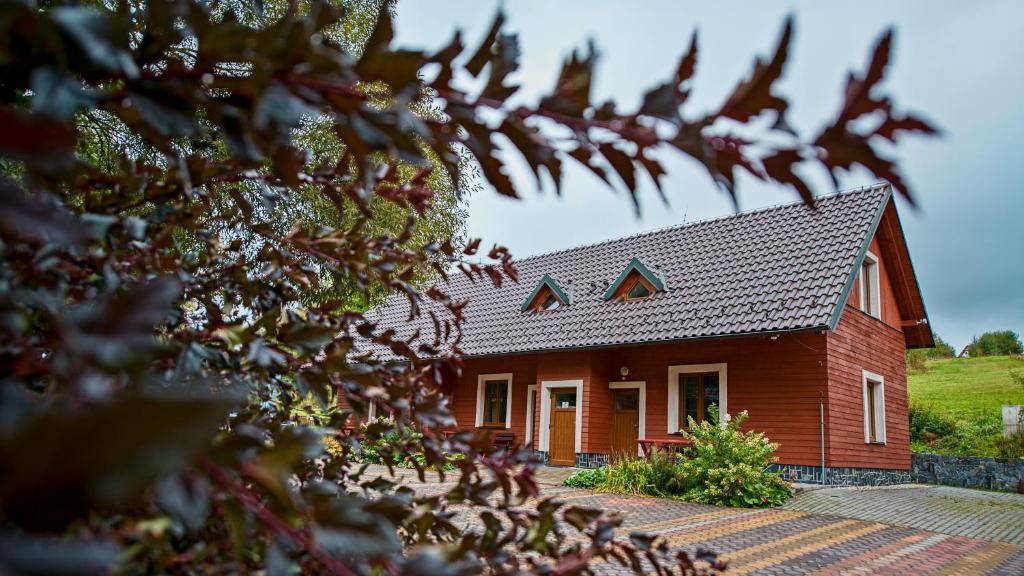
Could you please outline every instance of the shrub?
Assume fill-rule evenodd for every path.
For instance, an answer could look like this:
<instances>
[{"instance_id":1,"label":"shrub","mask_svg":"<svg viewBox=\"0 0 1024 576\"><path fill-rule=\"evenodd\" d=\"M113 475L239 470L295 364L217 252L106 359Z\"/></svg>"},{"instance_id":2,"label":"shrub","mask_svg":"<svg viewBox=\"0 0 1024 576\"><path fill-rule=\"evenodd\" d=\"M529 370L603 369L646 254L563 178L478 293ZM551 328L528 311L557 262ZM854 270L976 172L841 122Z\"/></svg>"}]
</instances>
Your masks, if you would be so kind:
<instances>
[{"instance_id":1,"label":"shrub","mask_svg":"<svg viewBox=\"0 0 1024 576\"><path fill-rule=\"evenodd\" d=\"M1024 431L1020 431L1008 437L1001 437L997 439L995 443L998 457L1005 458L1024 458Z\"/></svg>"},{"instance_id":2,"label":"shrub","mask_svg":"<svg viewBox=\"0 0 1024 576\"><path fill-rule=\"evenodd\" d=\"M359 425L359 436L362 440L353 455L353 461L374 464L389 464L394 467L405 468L438 468L434 465L429 465L423 452L410 452L407 447L411 445L418 446L422 441L424 435L411 426L406 426L400 429L394 429L390 420L385 417L380 417ZM458 462L466 456L461 453L447 453L440 467L446 471L456 470ZM385 433L378 432L382 428L386 428Z\"/></svg>"},{"instance_id":3,"label":"shrub","mask_svg":"<svg viewBox=\"0 0 1024 576\"><path fill-rule=\"evenodd\" d=\"M949 415L930 407L923 408L912 404L910 412L911 430L911 447L912 451L965 456L1000 456L998 444L1002 438L1002 424L998 413L975 414L955 419Z\"/></svg>"},{"instance_id":4,"label":"shrub","mask_svg":"<svg viewBox=\"0 0 1024 576\"><path fill-rule=\"evenodd\" d=\"M688 436L694 443L685 454L664 454L657 451L648 458L624 458L607 468L576 473L565 481L564 485L626 494L667 497L700 503L747 507L775 506L784 503L791 495L791 487L778 476L764 470L775 461L774 452L778 448L760 433L740 431L740 425L749 417L745 411L722 427L718 419L716 410L712 419L698 424L691 421Z\"/></svg>"},{"instance_id":5,"label":"shrub","mask_svg":"<svg viewBox=\"0 0 1024 576\"><path fill-rule=\"evenodd\" d=\"M717 415L717 410L712 410L712 418L697 424L691 418L686 436L693 441L692 458L680 461L669 488L688 501L710 504L751 507L781 505L791 496L791 487L778 476L764 470L776 461L774 454L778 444L771 443L762 433L740 430L740 426L748 417L747 411L742 412L722 426Z\"/></svg>"},{"instance_id":6,"label":"shrub","mask_svg":"<svg viewBox=\"0 0 1024 576\"><path fill-rule=\"evenodd\" d=\"M609 467L606 480L600 488L612 492L627 494L657 496L662 497L676 495L671 492L670 483L675 474L676 460L674 456L656 452L647 459L633 457L620 459L615 465Z\"/></svg>"},{"instance_id":7,"label":"shrub","mask_svg":"<svg viewBox=\"0 0 1024 576\"><path fill-rule=\"evenodd\" d=\"M592 489L604 484L607 478L608 470L605 466L601 468L581 470L567 477L563 482L565 486L577 488Z\"/></svg>"},{"instance_id":8,"label":"shrub","mask_svg":"<svg viewBox=\"0 0 1024 576\"><path fill-rule=\"evenodd\" d=\"M956 421L948 415L931 405L917 402L912 402L909 406L909 429L911 442L917 442L931 445L937 438L955 435L956 427Z\"/></svg>"}]
</instances>

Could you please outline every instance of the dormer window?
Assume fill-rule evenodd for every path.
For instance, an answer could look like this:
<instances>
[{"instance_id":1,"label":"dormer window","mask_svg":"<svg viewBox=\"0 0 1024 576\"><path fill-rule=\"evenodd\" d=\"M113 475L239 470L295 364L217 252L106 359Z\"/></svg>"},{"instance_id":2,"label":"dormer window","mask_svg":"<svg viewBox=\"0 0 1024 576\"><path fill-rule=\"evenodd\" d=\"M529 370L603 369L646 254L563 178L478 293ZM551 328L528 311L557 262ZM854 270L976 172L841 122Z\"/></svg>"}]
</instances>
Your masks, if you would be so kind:
<instances>
[{"instance_id":1,"label":"dormer window","mask_svg":"<svg viewBox=\"0 0 1024 576\"><path fill-rule=\"evenodd\" d=\"M866 313L876 318L881 318L880 288L879 285L879 269L878 258L870 252L867 252L861 267L858 278L859 288L859 299L860 309Z\"/></svg>"},{"instance_id":2,"label":"dormer window","mask_svg":"<svg viewBox=\"0 0 1024 576\"><path fill-rule=\"evenodd\" d=\"M604 297L605 300L613 300L620 299L624 301L641 300L647 298L660 291L664 291L664 283L653 272L637 259L633 258L627 267L607 290Z\"/></svg>"},{"instance_id":3,"label":"dormer window","mask_svg":"<svg viewBox=\"0 0 1024 576\"><path fill-rule=\"evenodd\" d=\"M532 311L536 312L551 311L570 305L570 298L549 275L545 274L538 283L532 292L524 301L521 307L521 311Z\"/></svg>"},{"instance_id":4,"label":"dormer window","mask_svg":"<svg viewBox=\"0 0 1024 576\"><path fill-rule=\"evenodd\" d=\"M638 276L633 283L632 287L626 293L624 297L625 300L633 300L645 298L653 294L654 291L643 278Z\"/></svg>"},{"instance_id":5,"label":"dormer window","mask_svg":"<svg viewBox=\"0 0 1024 576\"><path fill-rule=\"evenodd\" d=\"M561 303L557 297L549 293L540 305L540 309L547 311L548 310L553 310L561 307Z\"/></svg>"}]
</instances>

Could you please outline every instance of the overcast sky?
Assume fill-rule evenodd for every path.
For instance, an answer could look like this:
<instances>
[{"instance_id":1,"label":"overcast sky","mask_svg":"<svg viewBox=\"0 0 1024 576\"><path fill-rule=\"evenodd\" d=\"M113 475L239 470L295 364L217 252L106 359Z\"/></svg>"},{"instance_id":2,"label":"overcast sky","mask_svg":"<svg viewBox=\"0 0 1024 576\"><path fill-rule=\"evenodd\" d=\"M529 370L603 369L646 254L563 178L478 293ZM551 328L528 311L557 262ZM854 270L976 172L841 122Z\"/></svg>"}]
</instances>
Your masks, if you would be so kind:
<instances>
[{"instance_id":1,"label":"overcast sky","mask_svg":"<svg viewBox=\"0 0 1024 576\"><path fill-rule=\"evenodd\" d=\"M771 53L786 15L795 14L796 32L781 90L790 97L790 123L809 136L836 113L847 70L865 68L871 47L886 27L896 27L894 59L885 86L900 108L920 113L943 129L943 139L906 138L896 151L919 204L916 209L901 201L899 208L933 329L959 348L975 334L994 329L1024 330L1024 114L1024 1L995 2L928 1L772 2L691 2L507 1L508 31L518 32L523 53L517 79L525 86L518 97L531 102L552 88L563 58L593 38L601 53L594 89L594 100L615 99L623 110L633 110L646 89L669 78L694 29L698 29L700 51L694 93L685 111L692 115L719 106L738 80L749 74L753 56ZM568 163L561 197L535 188L524 165L513 164L514 178L526 193L523 202L504 199L489 189L474 195L469 202L469 234L505 245L521 257L732 213L732 203L693 162L665 151L669 204L666 208L646 181L641 188L642 215L637 219L626 196L612 193L585 171ZM456 26L463 30L465 44L476 47L497 10L497 1L457 1L399 0L396 37L401 46L434 49L447 43ZM745 210L796 200L795 192L741 178L739 208ZM844 188L873 183L871 174L853 172L841 181ZM817 192L831 192L830 184L818 175Z\"/></svg>"}]
</instances>

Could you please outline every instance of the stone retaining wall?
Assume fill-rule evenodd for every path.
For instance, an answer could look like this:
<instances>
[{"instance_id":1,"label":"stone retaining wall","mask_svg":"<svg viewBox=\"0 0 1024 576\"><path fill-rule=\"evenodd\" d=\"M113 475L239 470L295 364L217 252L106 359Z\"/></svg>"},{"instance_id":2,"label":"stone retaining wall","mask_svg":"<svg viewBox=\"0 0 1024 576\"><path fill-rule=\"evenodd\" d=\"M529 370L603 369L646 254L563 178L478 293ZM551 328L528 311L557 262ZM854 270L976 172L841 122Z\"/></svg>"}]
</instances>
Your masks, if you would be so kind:
<instances>
[{"instance_id":1,"label":"stone retaining wall","mask_svg":"<svg viewBox=\"0 0 1024 576\"><path fill-rule=\"evenodd\" d=\"M1013 459L939 455L914 453L912 457L912 467L911 474L915 482L1002 491L1024 493L1024 459Z\"/></svg>"}]
</instances>

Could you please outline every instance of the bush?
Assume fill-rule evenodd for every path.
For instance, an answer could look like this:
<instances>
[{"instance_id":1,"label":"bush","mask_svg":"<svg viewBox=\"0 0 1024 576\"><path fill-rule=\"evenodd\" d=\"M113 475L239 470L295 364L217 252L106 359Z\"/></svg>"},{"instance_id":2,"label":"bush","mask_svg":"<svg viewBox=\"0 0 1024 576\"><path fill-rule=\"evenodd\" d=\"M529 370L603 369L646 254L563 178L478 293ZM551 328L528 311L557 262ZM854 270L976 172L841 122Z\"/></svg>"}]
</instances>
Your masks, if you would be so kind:
<instances>
[{"instance_id":1,"label":"bush","mask_svg":"<svg viewBox=\"0 0 1024 576\"><path fill-rule=\"evenodd\" d=\"M996 448L998 457L1005 458L1024 458L1024 431L1021 431L1008 437L1001 437L996 440Z\"/></svg>"},{"instance_id":2,"label":"bush","mask_svg":"<svg viewBox=\"0 0 1024 576\"><path fill-rule=\"evenodd\" d=\"M648 458L625 458L606 468L578 472L565 480L567 486L627 494L666 497L707 504L747 507L779 506L791 496L791 487L778 476L764 470L775 461L774 452L778 446L770 442L761 433L740 431L740 425L749 417L745 411L724 426L720 425L716 415L709 421L698 424L691 421L687 437L695 443L683 455L655 453Z\"/></svg>"},{"instance_id":3,"label":"bush","mask_svg":"<svg viewBox=\"0 0 1024 576\"><path fill-rule=\"evenodd\" d=\"M988 356L1019 355L1024 353L1024 347L1017 333L1008 330L998 331L987 332L975 338L969 346L969 356L974 357Z\"/></svg>"},{"instance_id":4,"label":"bush","mask_svg":"<svg viewBox=\"0 0 1024 576\"><path fill-rule=\"evenodd\" d=\"M625 457L608 469L607 477L601 489L617 493L666 497L675 496L671 489L670 484L675 475L677 464L677 457L656 452L648 458Z\"/></svg>"},{"instance_id":5,"label":"bush","mask_svg":"<svg viewBox=\"0 0 1024 576\"><path fill-rule=\"evenodd\" d=\"M1002 439L1002 424L998 413L974 414L960 418L956 418L929 405L911 403L910 408L911 451L964 456L1001 456L999 444Z\"/></svg>"},{"instance_id":6,"label":"bush","mask_svg":"<svg viewBox=\"0 0 1024 576\"><path fill-rule=\"evenodd\" d=\"M913 402L909 405L909 428L911 443L916 442L926 444L933 444L938 438L954 435L956 430L956 421L947 414L928 404Z\"/></svg>"},{"instance_id":7,"label":"bush","mask_svg":"<svg viewBox=\"0 0 1024 576\"><path fill-rule=\"evenodd\" d=\"M387 464L400 468L430 468L423 453L409 452L406 447L410 445L419 445L424 435L409 425L400 430L392 428L382 433L376 431L383 427L389 427L393 424L385 417L379 417L373 420L359 425L359 436L362 440L353 455L353 460L360 463ZM457 463L466 456L461 453L447 453L441 468L447 472L457 469ZM331 444L327 443L329 449Z\"/></svg>"},{"instance_id":8,"label":"bush","mask_svg":"<svg viewBox=\"0 0 1024 576\"><path fill-rule=\"evenodd\" d=\"M607 478L608 468L602 467L603 468L581 470L567 477L563 482L565 486L577 488L592 489L604 484Z\"/></svg>"},{"instance_id":9,"label":"bush","mask_svg":"<svg viewBox=\"0 0 1024 576\"><path fill-rule=\"evenodd\" d=\"M749 417L745 410L724 425L720 425L716 410L712 410L712 418L698 424L690 420L686 436L693 441L692 458L680 461L670 488L688 501L711 504L749 507L774 506L783 504L791 495L791 487L777 475L764 470L776 461L774 454L778 444L771 443L761 432L740 431L740 426Z\"/></svg>"}]
</instances>

